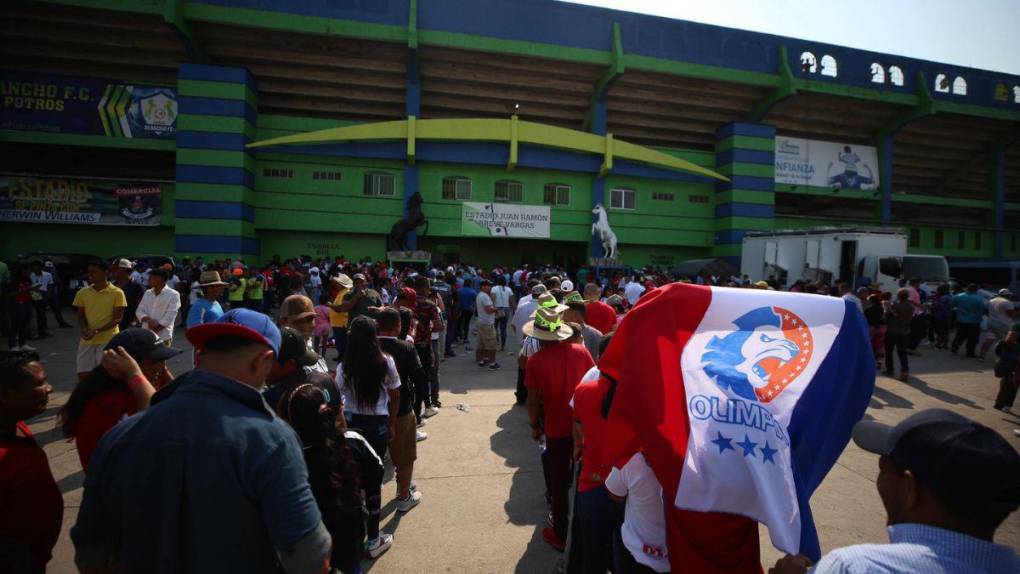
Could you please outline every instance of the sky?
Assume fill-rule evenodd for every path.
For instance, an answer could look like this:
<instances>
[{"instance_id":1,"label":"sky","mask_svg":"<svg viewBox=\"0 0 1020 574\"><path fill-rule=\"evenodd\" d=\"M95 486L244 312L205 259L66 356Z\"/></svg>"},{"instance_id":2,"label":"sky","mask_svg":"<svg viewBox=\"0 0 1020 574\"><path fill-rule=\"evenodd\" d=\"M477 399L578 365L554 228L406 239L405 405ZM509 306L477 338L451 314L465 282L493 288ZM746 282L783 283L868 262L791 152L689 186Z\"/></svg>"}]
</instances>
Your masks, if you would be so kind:
<instances>
[{"instance_id":1,"label":"sky","mask_svg":"<svg viewBox=\"0 0 1020 574\"><path fill-rule=\"evenodd\" d=\"M897 55L1020 75L1020 0L675 0L567 0L578 3L780 35Z\"/></svg>"}]
</instances>

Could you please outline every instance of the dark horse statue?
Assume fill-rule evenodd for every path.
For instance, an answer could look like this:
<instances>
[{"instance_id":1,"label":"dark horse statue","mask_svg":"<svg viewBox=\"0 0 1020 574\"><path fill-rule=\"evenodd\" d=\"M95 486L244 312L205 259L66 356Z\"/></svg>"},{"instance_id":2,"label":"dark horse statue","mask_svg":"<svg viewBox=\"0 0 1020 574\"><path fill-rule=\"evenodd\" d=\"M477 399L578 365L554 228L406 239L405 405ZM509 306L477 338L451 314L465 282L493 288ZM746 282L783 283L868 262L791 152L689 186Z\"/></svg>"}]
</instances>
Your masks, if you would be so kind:
<instances>
[{"instance_id":1,"label":"dark horse statue","mask_svg":"<svg viewBox=\"0 0 1020 574\"><path fill-rule=\"evenodd\" d=\"M428 221L423 214L421 206L423 202L422 196L417 191L407 200L406 207L407 215L392 226L387 239L387 251L406 251L410 249L407 243L408 235L417 228L424 225L423 236L428 230Z\"/></svg>"}]
</instances>

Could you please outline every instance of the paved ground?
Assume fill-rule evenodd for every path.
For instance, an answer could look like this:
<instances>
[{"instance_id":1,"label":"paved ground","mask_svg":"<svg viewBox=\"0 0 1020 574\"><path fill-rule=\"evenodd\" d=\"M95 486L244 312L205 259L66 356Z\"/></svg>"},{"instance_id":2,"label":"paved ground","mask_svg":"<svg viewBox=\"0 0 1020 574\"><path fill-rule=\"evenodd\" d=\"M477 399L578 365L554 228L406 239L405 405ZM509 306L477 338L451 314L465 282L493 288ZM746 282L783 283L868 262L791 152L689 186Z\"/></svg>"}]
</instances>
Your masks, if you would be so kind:
<instances>
[{"instance_id":1,"label":"paved ground","mask_svg":"<svg viewBox=\"0 0 1020 574\"><path fill-rule=\"evenodd\" d=\"M540 532L545 523L542 477L537 448L529 436L525 409L513 406L516 371L511 356L501 355L502 372L482 371L463 353L442 363L442 413L428 422L429 439L420 444L415 479L424 498L420 506L402 517L393 512L394 481L384 484L383 530L395 534L394 548L374 563L366 563L366 570L379 574L424 572L539 573L551 571L559 555L542 543ZM924 357L912 358L914 378L907 384L880 377L867 416L892 424L920 408L941 407L955 410L995 428L1020 449L1020 439L1011 431L1020 425L1020 419L991 409L997 387L990 365L926 349ZM812 505L823 549L865 542L885 542L885 515L874 487L878 458L850 444L812 499ZM55 416L74 384L75 330L60 330L57 337L31 343L39 348L56 391L49 409L30 423L49 456L52 468L65 499L64 529L48 571L55 573L74 572L72 551L67 532L76 519L83 477L73 443L64 442L54 427ZM1014 513L998 533L997 540L1020 550L1020 513ZM768 567L781 555L769 545L767 531L761 528L763 563ZM191 357L187 352L172 363L173 371L182 373ZM178 346L187 348L182 336Z\"/></svg>"}]
</instances>

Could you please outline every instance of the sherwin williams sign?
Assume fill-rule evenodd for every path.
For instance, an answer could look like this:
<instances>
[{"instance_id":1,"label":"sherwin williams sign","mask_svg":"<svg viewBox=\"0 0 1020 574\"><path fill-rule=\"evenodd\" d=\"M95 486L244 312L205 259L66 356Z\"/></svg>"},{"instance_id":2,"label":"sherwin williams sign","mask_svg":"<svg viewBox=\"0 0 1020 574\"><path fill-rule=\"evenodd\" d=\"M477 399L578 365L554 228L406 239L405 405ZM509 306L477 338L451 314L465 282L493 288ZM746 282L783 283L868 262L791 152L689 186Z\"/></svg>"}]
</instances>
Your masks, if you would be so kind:
<instances>
[{"instance_id":1,"label":"sherwin williams sign","mask_svg":"<svg viewBox=\"0 0 1020 574\"><path fill-rule=\"evenodd\" d=\"M550 207L516 204L463 202L462 207L462 235L469 236L537 238L550 238Z\"/></svg>"},{"instance_id":2,"label":"sherwin williams sign","mask_svg":"<svg viewBox=\"0 0 1020 574\"><path fill-rule=\"evenodd\" d=\"M878 187L879 181L877 151L874 147L787 137L776 135L775 140L775 182L785 184L842 189L874 190Z\"/></svg>"},{"instance_id":3,"label":"sherwin williams sign","mask_svg":"<svg viewBox=\"0 0 1020 574\"><path fill-rule=\"evenodd\" d=\"M162 185L158 183L145 183L82 179L18 177L0 176L0 222L73 224L78 225L155 226L160 224L162 208Z\"/></svg>"},{"instance_id":4,"label":"sherwin williams sign","mask_svg":"<svg viewBox=\"0 0 1020 574\"><path fill-rule=\"evenodd\" d=\"M131 138L174 138L176 134L177 106L177 92L171 88L123 84L108 80L0 71L0 129L96 135Z\"/></svg>"}]
</instances>

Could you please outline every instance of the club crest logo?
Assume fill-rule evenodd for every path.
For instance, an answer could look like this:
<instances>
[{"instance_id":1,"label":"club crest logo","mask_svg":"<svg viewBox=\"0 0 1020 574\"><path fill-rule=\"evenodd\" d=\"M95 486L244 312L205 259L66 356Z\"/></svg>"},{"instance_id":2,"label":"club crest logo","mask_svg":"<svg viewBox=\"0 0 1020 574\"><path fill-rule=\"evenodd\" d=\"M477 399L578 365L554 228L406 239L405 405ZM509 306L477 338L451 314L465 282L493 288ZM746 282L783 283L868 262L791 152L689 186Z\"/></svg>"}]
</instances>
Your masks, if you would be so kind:
<instances>
[{"instance_id":1,"label":"club crest logo","mask_svg":"<svg viewBox=\"0 0 1020 574\"><path fill-rule=\"evenodd\" d=\"M758 307L733 320L736 330L724 336L712 336L701 358L701 368L728 396L767 403L776 398L806 370L813 352L814 344L811 332L802 319L791 311L778 307Z\"/></svg>"}]
</instances>

